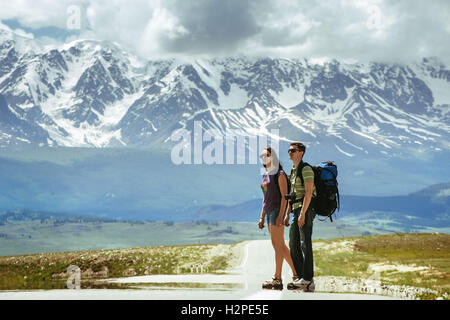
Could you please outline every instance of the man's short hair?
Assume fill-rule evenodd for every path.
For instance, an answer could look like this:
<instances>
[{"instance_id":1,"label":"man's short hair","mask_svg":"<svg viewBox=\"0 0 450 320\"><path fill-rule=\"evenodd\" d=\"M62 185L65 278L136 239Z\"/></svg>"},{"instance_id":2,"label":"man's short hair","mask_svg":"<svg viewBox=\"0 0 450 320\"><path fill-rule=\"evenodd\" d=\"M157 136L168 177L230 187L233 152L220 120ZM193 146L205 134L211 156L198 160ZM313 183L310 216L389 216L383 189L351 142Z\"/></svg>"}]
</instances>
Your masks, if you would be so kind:
<instances>
[{"instance_id":1,"label":"man's short hair","mask_svg":"<svg viewBox=\"0 0 450 320\"><path fill-rule=\"evenodd\" d=\"M289 144L291 145L289 146L296 146L299 150L304 152L304 154L306 150L306 146L303 143L299 142L293 142Z\"/></svg>"}]
</instances>

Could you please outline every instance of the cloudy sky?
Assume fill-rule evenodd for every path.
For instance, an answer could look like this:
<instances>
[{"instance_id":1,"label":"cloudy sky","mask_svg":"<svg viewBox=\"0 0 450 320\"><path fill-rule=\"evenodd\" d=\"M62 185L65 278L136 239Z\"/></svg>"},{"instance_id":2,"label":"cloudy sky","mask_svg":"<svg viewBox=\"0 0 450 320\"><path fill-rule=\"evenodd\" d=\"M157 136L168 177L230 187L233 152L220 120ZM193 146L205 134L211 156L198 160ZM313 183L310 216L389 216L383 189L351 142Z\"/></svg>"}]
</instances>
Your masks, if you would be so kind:
<instances>
[{"instance_id":1,"label":"cloudy sky","mask_svg":"<svg viewBox=\"0 0 450 320\"><path fill-rule=\"evenodd\" d=\"M280 57L305 57L311 59L338 59L352 61L388 61L401 62L418 60L422 57L437 56L445 61L450 55L450 0L307 0L132 0L99 0L93 1L55 0L0 0L0 23L2 27L11 29L26 36L48 42L66 42L81 38L108 40L119 43L141 57L148 58L175 56L193 56L208 57L215 56L250 55Z\"/></svg>"}]
</instances>

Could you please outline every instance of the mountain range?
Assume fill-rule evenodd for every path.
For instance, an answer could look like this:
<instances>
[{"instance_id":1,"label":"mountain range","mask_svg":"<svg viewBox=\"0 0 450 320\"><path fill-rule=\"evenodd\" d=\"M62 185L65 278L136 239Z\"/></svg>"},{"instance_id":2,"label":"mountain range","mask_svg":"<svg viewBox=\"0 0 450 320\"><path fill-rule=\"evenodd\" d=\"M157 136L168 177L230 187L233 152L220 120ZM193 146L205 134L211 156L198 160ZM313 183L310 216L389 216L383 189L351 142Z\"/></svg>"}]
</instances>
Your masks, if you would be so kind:
<instances>
[{"instance_id":1,"label":"mountain range","mask_svg":"<svg viewBox=\"0 0 450 320\"><path fill-rule=\"evenodd\" d=\"M213 130L217 135L266 136L280 140L280 158L286 169L290 166L286 151L291 140L300 140L307 145L306 160L312 164L331 159L338 165L341 194L361 197L386 196L372 201L396 203L390 196L409 194L425 187L450 181L450 174L446 168L450 152L450 69L436 57L428 57L410 64L380 62L354 63L332 60L320 63L303 58L294 59L261 57L184 58L146 59L135 55L116 43L94 40L77 40L61 45L50 45L0 29L0 191L0 210L26 209L91 214L120 218L183 219L200 218L212 208L224 210L260 199L260 164L246 162L244 166L223 164L181 166L173 163L171 151L177 142L172 140L172 134L182 128L192 133L199 122L204 130ZM370 205L372 200L348 196L347 207ZM401 199L416 204L419 198ZM254 146L249 142L246 146L250 152ZM250 206L258 211L258 204Z\"/></svg>"},{"instance_id":2,"label":"mountain range","mask_svg":"<svg viewBox=\"0 0 450 320\"><path fill-rule=\"evenodd\" d=\"M175 144L170 140L171 133L180 128L193 129L194 121L201 121L203 129L213 129L223 134L228 130L243 135L269 135L272 129L279 129L278 138L283 142L298 140L321 150L331 149L349 158L360 155L409 156L416 153L440 153L449 151L450 113L450 69L436 58L425 58L421 61L408 65L376 62L366 63L346 63L333 60L320 64L304 59L230 57L205 59L176 58L153 60L139 58L117 44L104 41L78 40L59 46L44 45L33 39L26 39L5 30L0 30L0 146L31 144L39 146L92 147L96 148L119 147L156 147L168 150Z\"/></svg>"}]
</instances>

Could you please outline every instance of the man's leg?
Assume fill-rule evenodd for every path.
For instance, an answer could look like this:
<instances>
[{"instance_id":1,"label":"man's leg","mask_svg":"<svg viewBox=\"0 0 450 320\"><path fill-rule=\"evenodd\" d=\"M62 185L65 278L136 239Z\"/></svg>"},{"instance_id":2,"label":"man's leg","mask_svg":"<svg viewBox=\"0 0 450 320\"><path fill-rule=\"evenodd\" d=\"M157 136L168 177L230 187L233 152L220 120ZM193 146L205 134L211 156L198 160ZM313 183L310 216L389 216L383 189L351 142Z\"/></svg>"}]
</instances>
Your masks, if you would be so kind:
<instances>
[{"instance_id":1,"label":"man's leg","mask_svg":"<svg viewBox=\"0 0 450 320\"><path fill-rule=\"evenodd\" d=\"M303 257L301 248L300 235L300 229L298 226L297 221L300 209L296 209L294 212L293 219L290 226L289 239L289 246L291 258L298 277L301 278L303 277Z\"/></svg>"},{"instance_id":2,"label":"man's leg","mask_svg":"<svg viewBox=\"0 0 450 320\"><path fill-rule=\"evenodd\" d=\"M305 219L305 223L299 232L303 233L304 244L303 253L305 257L304 259L303 270L302 274L304 279L308 281L312 281L314 274L314 268L313 257L312 242L313 216L312 210L308 209L306 215Z\"/></svg>"}]
</instances>

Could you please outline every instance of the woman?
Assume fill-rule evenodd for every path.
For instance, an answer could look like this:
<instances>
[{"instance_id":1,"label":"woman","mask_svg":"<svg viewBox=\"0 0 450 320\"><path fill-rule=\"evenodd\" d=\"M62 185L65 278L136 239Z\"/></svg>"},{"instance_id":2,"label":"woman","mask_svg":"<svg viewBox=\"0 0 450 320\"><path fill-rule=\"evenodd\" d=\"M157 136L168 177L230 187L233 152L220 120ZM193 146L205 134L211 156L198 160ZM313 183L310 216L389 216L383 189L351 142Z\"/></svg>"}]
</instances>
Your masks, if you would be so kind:
<instances>
[{"instance_id":1,"label":"woman","mask_svg":"<svg viewBox=\"0 0 450 320\"><path fill-rule=\"evenodd\" d=\"M276 152L270 147L265 147L262 151L260 155L261 160L266 170L261 185L264 196L262 204L261 217L258 223L260 229L264 228L264 218L267 217L267 223L273 247L275 251L275 274L273 278L263 283L262 287L268 289L275 289L282 290L283 286L281 276L283 259L285 259L291 268L293 273L293 279L298 278L291 258L289 250L285 243L284 236L284 214L286 210L287 202L284 196L287 192L287 177L282 167Z\"/></svg>"}]
</instances>

